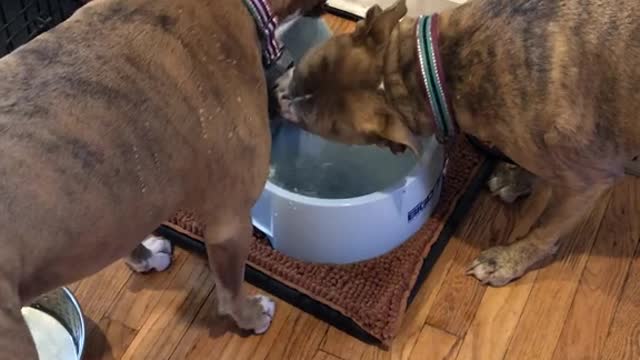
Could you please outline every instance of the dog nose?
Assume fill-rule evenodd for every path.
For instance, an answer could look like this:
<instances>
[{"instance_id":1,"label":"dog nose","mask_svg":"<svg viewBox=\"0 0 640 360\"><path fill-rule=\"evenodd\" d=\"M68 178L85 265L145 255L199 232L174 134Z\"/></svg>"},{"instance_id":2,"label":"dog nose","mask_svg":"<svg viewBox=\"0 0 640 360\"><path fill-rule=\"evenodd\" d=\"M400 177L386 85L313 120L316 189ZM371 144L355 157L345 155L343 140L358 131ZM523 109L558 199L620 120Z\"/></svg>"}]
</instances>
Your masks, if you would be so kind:
<instances>
[{"instance_id":1,"label":"dog nose","mask_svg":"<svg viewBox=\"0 0 640 360\"><path fill-rule=\"evenodd\" d=\"M286 86L288 82L286 76L287 75L282 75L284 76L279 77L276 82L278 88L281 89L286 88Z\"/></svg>"}]
</instances>

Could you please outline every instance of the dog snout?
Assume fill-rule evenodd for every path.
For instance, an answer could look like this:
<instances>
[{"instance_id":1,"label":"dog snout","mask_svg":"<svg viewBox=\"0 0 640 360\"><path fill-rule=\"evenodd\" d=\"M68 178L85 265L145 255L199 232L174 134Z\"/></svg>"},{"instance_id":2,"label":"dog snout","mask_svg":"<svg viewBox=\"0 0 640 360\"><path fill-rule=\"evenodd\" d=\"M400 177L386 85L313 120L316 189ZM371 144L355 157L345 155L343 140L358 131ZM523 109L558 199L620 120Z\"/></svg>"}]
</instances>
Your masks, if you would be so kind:
<instances>
[{"instance_id":1,"label":"dog snout","mask_svg":"<svg viewBox=\"0 0 640 360\"><path fill-rule=\"evenodd\" d=\"M276 84L278 89L282 91L286 91L289 87L293 77L293 73L294 67L292 67L289 69L276 80Z\"/></svg>"},{"instance_id":2,"label":"dog snout","mask_svg":"<svg viewBox=\"0 0 640 360\"><path fill-rule=\"evenodd\" d=\"M292 68L282 75L276 80L276 93L279 99L284 100L291 100L290 90L291 86L292 72Z\"/></svg>"},{"instance_id":3,"label":"dog snout","mask_svg":"<svg viewBox=\"0 0 640 360\"><path fill-rule=\"evenodd\" d=\"M292 111L292 97L290 91L293 72L293 67L288 70L276 80L276 89L275 91L279 108L280 114L284 117L290 120L294 120L294 115Z\"/></svg>"}]
</instances>

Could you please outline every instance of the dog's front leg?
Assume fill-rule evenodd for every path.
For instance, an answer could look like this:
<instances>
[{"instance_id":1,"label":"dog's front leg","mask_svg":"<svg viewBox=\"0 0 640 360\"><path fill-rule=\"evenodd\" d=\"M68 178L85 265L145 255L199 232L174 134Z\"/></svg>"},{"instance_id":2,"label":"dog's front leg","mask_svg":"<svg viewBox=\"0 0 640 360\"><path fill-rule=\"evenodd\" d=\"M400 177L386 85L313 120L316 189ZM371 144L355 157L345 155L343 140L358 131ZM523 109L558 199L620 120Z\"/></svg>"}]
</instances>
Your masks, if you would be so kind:
<instances>
[{"instance_id":1,"label":"dog's front leg","mask_svg":"<svg viewBox=\"0 0 640 360\"><path fill-rule=\"evenodd\" d=\"M251 228L248 213L220 226L207 226L206 237L207 241L206 245L209 263L215 279L218 304L218 312L223 315L230 315L241 329L252 330L258 334L264 333L270 325L275 309L275 303L267 297L260 295L249 297L243 291L243 284L246 260L248 256L251 238Z\"/></svg>"},{"instance_id":2,"label":"dog's front leg","mask_svg":"<svg viewBox=\"0 0 640 360\"><path fill-rule=\"evenodd\" d=\"M468 274L472 275L482 282L497 286L502 286L520 277L533 265L554 253L557 247L557 241L571 230L592 208L597 199L609 188L609 183L592 186L581 191L564 187L543 185L535 187L532 197L541 198L549 197L549 201L537 222L523 238L509 245L492 247L482 252L473 262L468 270ZM538 200L531 198L532 202Z\"/></svg>"}]
</instances>

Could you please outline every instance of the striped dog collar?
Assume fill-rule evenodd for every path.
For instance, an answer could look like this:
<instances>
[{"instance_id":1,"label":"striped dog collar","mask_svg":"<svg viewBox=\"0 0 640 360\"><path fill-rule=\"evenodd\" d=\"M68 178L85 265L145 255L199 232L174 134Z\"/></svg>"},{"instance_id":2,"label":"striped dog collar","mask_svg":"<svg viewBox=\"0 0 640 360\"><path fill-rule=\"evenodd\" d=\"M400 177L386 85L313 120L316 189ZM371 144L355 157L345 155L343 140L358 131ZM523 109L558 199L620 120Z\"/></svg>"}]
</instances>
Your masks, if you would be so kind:
<instances>
[{"instance_id":1,"label":"striped dog collar","mask_svg":"<svg viewBox=\"0 0 640 360\"><path fill-rule=\"evenodd\" d=\"M273 14L269 5L266 0L243 0L245 4L254 18L259 32L262 43L264 59L267 66L270 65L280 57L282 53L282 46L276 38L275 31L278 25L278 19Z\"/></svg>"},{"instance_id":2,"label":"striped dog collar","mask_svg":"<svg viewBox=\"0 0 640 360\"><path fill-rule=\"evenodd\" d=\"M268 3L268 0L243 0L254 19L262 43L263 65L265 69L265 73L268 86L271 88L279 76L288 70L293 64L293 59L291 55L276 37L276 29L279 24L279 20L273 13Z\"/></svg>"},{"instance_id":3,"label":"striped dog collar","mask_svg":"<svg viewBox=\"0 0 640 360\"><path fill-rule=\"evenodd\" d=\"M422 80L421 84L426 95L426 108L428 114L432 115L434 121L436 126L436 136L439 142L442 144L457 134L457 127L451 102L447 89L438 46L438 15L434 14L429 16L420 16L417 22L416 29L417 54L419 59L419 68Z\"/></svg>"}]
</instances>

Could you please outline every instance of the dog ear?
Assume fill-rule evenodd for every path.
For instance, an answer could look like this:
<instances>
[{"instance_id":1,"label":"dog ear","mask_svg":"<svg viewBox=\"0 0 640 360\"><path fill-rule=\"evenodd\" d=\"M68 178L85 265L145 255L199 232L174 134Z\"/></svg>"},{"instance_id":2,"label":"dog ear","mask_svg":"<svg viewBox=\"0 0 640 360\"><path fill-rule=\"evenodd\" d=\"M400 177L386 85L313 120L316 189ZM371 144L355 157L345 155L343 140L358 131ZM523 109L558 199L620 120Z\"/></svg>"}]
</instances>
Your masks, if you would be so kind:
<instances>
[{"instance_id":1,"label":"dog ear","mask_svg":"<svg viewBox=\"0 0 640 360\"><path fill-rule=\"evenodd\" d=\"M375 4L368 9L366 13L364 18L356 23L355 29L353 33L353 36L359 39L363 39L369 34L373 20L378 15L383 12L383 11L379 5Z\"/></svg>"},{"instance_id":2,"label":"dog ear","mask_svg":"<svg viewBox=\"0 0 640 360\"><path fill-rule=\"evenodd\" d=\"M377 4L368 9L364 20L359 21L353 36L362 39L367 37L372 39L375 46L378 46L386 44L393 29L401 18L402 18L407 14L406 0L397 0L394 4L383 11Z\"/></svg>"}]
</instances>

